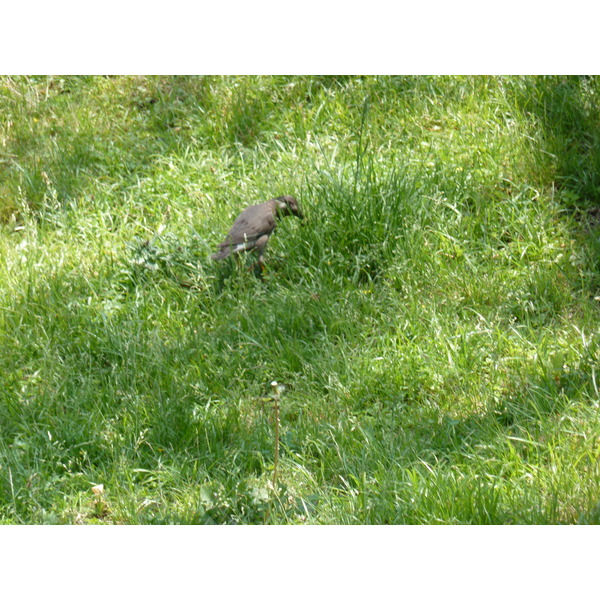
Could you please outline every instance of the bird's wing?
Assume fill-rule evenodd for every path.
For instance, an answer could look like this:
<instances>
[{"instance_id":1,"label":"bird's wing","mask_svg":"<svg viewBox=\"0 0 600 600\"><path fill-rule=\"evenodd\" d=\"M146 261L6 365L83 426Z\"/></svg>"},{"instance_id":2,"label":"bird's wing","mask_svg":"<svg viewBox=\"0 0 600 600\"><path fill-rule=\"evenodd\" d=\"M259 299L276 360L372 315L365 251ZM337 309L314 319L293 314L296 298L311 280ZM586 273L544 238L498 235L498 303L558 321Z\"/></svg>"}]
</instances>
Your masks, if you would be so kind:
<instances>
[{"instance_id":1,"label":"bird's wing","mask_svg":"<svg viewBox=\"0 0 600 600\"><path fill-rule=\"evenodd\" d=\"M246 208L235 221L225 239L218 247L234 246L245 243L252 247L257 239L265 235L270 235L275 228L276 224L275 218L271 210L267 209L264 205L257 205Z\"/></svg>"}]
</instances>

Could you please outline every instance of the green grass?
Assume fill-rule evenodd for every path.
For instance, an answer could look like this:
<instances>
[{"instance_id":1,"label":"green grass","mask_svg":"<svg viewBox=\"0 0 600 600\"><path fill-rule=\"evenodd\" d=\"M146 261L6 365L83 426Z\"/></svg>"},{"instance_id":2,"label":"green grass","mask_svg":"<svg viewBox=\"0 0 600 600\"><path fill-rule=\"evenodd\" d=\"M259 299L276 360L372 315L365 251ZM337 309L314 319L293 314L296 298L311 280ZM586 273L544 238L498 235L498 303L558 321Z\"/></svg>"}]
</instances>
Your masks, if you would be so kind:
<instances>
[{"instance_id":1,"label":"green grass","mask_svg":"<svg viewBox=\"0 0 600 600\"><path fill-rule=\"evenodd\" d=\"M598 523L600 519L599 417L600 311L599 78L541 77L260 77L1 77L0 82L0 519L1 523L242 523L403 524ZM242 207L283 193L297 196L308 220L285 219L267 247L265 276L260 280L242 264L215 264L208 258ZM274 431L271 407L263 401L274 379L283 385L278 486L272 490ZM100 498L90 488L103 484Z\"/></svg>"}]
</instances>

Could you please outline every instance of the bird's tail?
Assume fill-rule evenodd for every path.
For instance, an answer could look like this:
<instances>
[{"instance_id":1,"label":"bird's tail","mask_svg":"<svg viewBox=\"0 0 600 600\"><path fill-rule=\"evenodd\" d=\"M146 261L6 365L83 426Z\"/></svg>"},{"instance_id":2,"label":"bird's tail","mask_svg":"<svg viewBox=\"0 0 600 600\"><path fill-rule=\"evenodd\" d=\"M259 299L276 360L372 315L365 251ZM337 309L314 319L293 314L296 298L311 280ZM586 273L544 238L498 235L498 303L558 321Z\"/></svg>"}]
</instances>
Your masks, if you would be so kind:
<instances>
[{"instance_id":1,"label":"bird's tail","mask_svg":"<svg viewBox=\"0 0 600 600\"><path fill-rule=\"evenodd\" d=\"M221 260L225 258L230 255L232 249L228 246L225 247L221 248L220 247L219 251L211 255L211 259L214 260Z\"/></svg>"}]
</instances>

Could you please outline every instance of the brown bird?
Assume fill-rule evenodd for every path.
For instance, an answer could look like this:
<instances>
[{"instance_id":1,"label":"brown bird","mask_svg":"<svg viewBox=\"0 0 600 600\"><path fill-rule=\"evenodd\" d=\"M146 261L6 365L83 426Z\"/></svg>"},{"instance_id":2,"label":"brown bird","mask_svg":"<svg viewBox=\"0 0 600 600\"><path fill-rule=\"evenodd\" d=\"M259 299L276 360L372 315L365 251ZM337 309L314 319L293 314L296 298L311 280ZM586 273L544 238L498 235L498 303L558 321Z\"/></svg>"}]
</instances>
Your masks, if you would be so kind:
<instances>
[{"instance_id":1,"label":"brown bird","mask_svg":"<svg viewBox=\"0 0 600 600\"><path fill-rule=\"evenodd\" d=\"M214 260L221 260L232 254L236 254L243 251L257 250L258 254L258 264L263 269L263 254L270 236L276 228L276 220L282 216L293 215L303 219L304 217L295 198L291 196L280 196L260 204L247 207L236 219L224 240L218 245L219 250L210 257Z\"/></svg>"}]
</instances>

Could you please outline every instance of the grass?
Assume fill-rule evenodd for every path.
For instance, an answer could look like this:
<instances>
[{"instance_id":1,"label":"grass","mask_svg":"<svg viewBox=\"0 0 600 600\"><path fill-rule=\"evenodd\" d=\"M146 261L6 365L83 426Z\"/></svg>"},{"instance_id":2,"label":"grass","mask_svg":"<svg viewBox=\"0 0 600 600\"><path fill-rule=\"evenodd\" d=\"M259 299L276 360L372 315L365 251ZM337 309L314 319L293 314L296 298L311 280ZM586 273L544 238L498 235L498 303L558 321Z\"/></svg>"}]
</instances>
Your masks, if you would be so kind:
<instances>
[{"instance_id":1,"label":"grass","mask_svg":"<svg viewBox=\"0 0 600 600\"><path fill-rule=\"evenodd\" d=\"M5 523L230 523L409 524L598 523L600 519L599 410L600 184L598 180L598 77L4 77L0 79L0 340L0 522ZM266 252L267 274L259 280L241 264L214 264L207 257L246 204L282 194L296 195L309 221L283 220ZM282 383L277 487L272 486L275 437L270 383Z\"/></svg>"}]
</instances>

